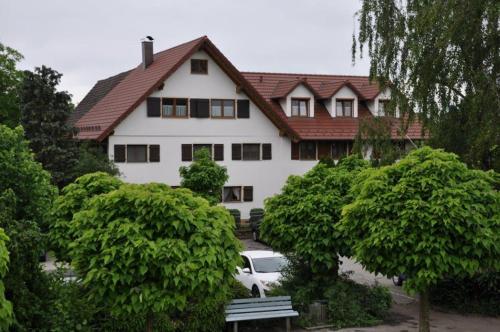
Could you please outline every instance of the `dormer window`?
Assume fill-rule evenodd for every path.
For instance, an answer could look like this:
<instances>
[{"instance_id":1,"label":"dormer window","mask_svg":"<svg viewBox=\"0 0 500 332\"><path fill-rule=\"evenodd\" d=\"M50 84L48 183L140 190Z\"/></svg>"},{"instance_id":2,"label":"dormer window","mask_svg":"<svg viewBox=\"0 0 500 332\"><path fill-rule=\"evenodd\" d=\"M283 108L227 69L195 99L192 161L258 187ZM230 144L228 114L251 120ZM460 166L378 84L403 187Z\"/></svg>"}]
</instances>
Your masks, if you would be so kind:
<instances>
[{"instance_id":1,"label":"dormer window","mask_svg":"<svg viewBox=\"0 0 500 332\"><path fill-rule=\"evenodd\" d=\"M337 99L336 104L336 116L339 117L352 117L353 115L353 101L352 99L346 100L341 100Z\"/></svg>"},{"instance_id":2,"label":"dormer window","mask_svg":"<svg viewBox=\"0 0 500 332\"><path fill-rule=\"evenodd\" d=\"M208 74L208 60L202 59L191 59L191 74Z\"/></svg>"},{"instance_id":3,"label":"dormer window","mask_svg":"<svg viewBox=\"0 0 500 332\"><path fill-rule=\"evenodd\" d=\"M292 98L291 103L291 115L297 117L308 117L309 115L309 99L301 98Z\"/></svg>"},{"instance_id":4,"label":"dormer window","mask_svg":"<svg viewBox=\"0 0 500 332\"><path fill-rule=\"evenodd\" d=\"M378 116L385 116L386 114L387 105L389 102L389 100L379 100L378 103Z\"/></svg>"}]
</instances>

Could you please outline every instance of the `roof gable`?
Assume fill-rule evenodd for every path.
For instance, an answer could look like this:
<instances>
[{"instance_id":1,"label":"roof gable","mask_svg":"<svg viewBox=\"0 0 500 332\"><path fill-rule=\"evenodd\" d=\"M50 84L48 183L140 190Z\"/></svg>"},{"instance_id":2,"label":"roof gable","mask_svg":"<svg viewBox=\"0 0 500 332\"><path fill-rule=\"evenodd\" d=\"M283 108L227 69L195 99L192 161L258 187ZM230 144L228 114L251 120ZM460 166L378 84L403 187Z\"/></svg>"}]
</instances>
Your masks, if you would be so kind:
<instances>
[{"instance_id":1,"label":"roof gable","mask_svg":"<svg viewBox=\"0 0 500 332\"><path fill-rule=\"evenodd\" d=\"M271 99L279 99L284 98L293 91L299 86L302 85L308 89L315 97L317 97L317 93L316 92L307 82L307 80L300 79L296 79L294 80L284 81L280 81L277 83L275 88L271 95Z\"/></svg>"}]
</instances>

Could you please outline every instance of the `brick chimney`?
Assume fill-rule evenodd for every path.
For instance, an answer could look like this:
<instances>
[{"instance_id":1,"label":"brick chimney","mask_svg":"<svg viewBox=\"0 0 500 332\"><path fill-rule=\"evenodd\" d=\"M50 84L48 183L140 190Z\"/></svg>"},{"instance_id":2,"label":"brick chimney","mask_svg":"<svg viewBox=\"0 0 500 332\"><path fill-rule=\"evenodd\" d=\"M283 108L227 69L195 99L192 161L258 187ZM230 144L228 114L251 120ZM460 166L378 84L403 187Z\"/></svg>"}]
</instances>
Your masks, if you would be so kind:
<instances>
[{"instance_id":1,"label":"brick chimney","mask_svg":"<svg viewBox=\"0 0 500 332\"><path fill-rule=\"evenodd\" d=\"M145 69L150 66L153 61L153 38L149 36L146 37L146 38L141 41L142 49L142 60L143 68Z\"/></svg>"}]
</instances>

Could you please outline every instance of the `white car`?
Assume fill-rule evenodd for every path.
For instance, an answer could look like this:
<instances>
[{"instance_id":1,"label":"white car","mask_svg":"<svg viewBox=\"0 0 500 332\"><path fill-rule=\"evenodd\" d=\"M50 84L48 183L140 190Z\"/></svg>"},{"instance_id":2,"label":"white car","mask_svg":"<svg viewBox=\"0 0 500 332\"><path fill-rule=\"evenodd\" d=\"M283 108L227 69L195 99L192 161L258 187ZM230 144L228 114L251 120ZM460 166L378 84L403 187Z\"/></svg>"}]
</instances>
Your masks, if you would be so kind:
<instances>
[{"instance_id":1,"label":"white car","mask_svg":"<svg viewBox=\"0 0 500 332\"><path fill-rule=\"evenodd\" d=\"M237 267L236 279L242 283L245 287L249 289L254 297L265 297L265 291L268 291L273 285L278 284L281 277L281 273L284 267L288 264L286 259L282 254L271 251L258 250L254 251L244 251L240 254L243 260L243 267Z\"/></svg>"}]
</instances>

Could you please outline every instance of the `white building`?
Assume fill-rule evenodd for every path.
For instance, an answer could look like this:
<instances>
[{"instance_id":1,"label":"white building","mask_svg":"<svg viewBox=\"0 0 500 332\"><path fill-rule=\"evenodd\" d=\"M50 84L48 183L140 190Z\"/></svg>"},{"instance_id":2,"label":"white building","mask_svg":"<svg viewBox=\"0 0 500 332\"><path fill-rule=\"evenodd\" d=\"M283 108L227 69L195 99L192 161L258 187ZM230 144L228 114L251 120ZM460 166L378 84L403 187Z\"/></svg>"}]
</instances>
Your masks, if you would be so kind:
<instances>
[{"instance_id":1,"label":"white building","mask_svg":"<svg viewBox=\"0 0 500 332\"><path fill-rule=\"evenodd\" d=\"M96 140L105 146L111 159L115 161L125 182L162 182L176 187L180 184L179 167L191 163L193 151L201 147L209 147L215 160L227 167L229 178L222 194L223 205L241 210L242 218L247 218L251 208L262 207L264 199L279 192L289 175L302 174L314 166L319 158L329 156L335 159L350 152L361 118L383 115L383 107L391 91L380 92L376 84L370 84L368 77L352 76L289 74L239 72L211 42L207 37L202 37L153 55L152 41L142 41L143 62L136 68L98 82L78 106L70 121L79 129L78 138ZM410 126L406 138L421 139L420 126L415 123ZM397 133L398 120L394 119L393 138L401 140Z\"/></svg>"}]
</instances>

